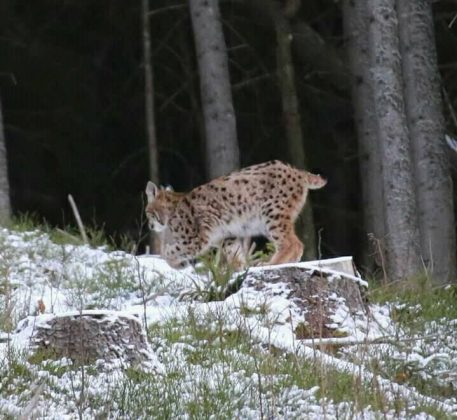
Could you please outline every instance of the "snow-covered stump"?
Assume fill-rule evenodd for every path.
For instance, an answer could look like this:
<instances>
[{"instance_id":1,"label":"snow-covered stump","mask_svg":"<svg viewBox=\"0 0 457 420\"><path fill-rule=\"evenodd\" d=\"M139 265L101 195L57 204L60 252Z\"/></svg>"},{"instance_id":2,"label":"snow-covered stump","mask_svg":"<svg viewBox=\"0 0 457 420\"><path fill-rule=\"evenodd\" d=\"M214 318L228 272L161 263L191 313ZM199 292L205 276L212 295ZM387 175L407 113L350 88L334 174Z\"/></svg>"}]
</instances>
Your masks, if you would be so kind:
<instances>
[{"instance_id":1,"label":"snow-covered stump","mask_svg":"<svg viewBox=\"0 0 457 420\"><path fill-rule=\"evenodd\" d=\"M367 283L355 276L351 266L350 273L338 272L331 269L328 264L319 267L316 262L290 265L264 267L249 271L240 289L240 298L249 306L250 297L257 295L256 302L251 300L251 306L259 305L259 295L267 302L281 302L277 298L282 298L284 307L278 321L280 323L290 323L298 340L329 338L333 337L342 338L352 334L347 329L347 318L357 319L359 324L368 318L368 306L366 297ZM278 312L277 307L273 312Z\"/></svg>"},{"instance_id":2,"label":"snow-covered stump","mask_svg":"<svg viewBox=\"0 0 457 420\"><path fill-rule=\"evenodd\" d=\"M16 332L29 337L29 344L33 354L40 359L56 359L67 358L77 363L86 364L91 364L101 360L96 366L103 367L103 362L115 365L121 363L130 366L134 366L153 361L153 355L149 347L141 321L134 316L113 311L91 310L90 311L76 312L57 315L40 315L36 317L29 317L20 323Z\"/></svg>"}]
</instances>

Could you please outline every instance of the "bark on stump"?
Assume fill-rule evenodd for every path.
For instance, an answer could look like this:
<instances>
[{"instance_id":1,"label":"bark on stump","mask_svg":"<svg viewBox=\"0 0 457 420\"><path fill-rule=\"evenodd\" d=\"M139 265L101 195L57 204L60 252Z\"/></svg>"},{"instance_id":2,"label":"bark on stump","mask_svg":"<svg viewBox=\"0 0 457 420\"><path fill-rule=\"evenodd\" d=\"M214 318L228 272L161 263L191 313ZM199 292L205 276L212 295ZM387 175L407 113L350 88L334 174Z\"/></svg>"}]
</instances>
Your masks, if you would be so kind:
<instances>
[{"instance_id":1,"label":"bark on stump","mask_svg":"<svg viewBox=\"0 0 457 420\"><path fill-rule=\"evenodd\" d=\"M366 282L350 274L334 271L330 269L306 266L304 263L299 265L267 268L267 267L249 272L240 290L254 289L254 291L264 293L266 300L279 293L291 302L293 306L301 315L303 321L295 327L295 334L297 339L340 337L346 336L344 332L339 329L343 325L337 319L336 312L344 306L344 310L351 316L358 317L366 317L368 313L368 307L366 295ZM274 285L279 283L283 284L279 290Z\"/></svg>"},{"instance_id":2,"label":"bark on stump","mask_svg":"<svg viewBox=\"0 0 457 420\"><path fill-rule=\"evenodd\" d=\"M80 313L76 313L60 315L43 315L28 318L20 324L20 329L30 328L32 323L33 332L30 338L32 349L36 356L52 359L68 358L77 363L89 364L101 359L108 363L117 359L130 365L135 365L152 360L152 354L147 342L146 336L140 321L133 316L118 313L110 311L84 311Z\"/></svg>"}]
</instances>

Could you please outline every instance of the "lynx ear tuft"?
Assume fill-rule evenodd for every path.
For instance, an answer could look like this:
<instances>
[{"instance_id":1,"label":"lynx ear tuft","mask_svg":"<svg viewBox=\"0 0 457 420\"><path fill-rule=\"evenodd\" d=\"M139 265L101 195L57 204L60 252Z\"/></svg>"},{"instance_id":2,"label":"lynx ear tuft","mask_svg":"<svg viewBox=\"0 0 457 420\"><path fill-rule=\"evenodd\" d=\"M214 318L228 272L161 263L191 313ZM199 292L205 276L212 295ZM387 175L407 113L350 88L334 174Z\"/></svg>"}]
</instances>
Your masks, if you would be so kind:
<instances>
[{"instance_id":1,"label":"lynx ear tuft","mask_svg":"<svg viewBox=\"0 0 457 420\"><path fill-rule=\"evenodd\" d=\"M158 192L158 188L153 182L149 181L148 181L145 192L146 192L148 203L153 202Z\"/></svg>"}]
</instances>

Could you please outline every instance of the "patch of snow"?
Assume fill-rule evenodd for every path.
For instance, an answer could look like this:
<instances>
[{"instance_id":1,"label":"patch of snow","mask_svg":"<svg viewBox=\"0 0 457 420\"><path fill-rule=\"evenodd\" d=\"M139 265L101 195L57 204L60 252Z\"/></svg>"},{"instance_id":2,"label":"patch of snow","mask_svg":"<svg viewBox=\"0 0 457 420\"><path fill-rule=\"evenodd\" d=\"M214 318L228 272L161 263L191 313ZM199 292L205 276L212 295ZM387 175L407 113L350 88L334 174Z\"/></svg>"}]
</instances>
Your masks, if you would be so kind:
<instances>
[{"instance_id":1,"label":"patch of snow","mask_svg":"<svg viewBox=\"0 0 457 420\"><path fill-rule=\"evenodd\" d=\"M0 333L0 361L5 359L10 346L27 351L36 324L43 328L55 314L62 316L78 316L82 307L104 303L102 312L108 317L126 316L149 325L160 325L172 320L185 323L190 313L203 317L215 313L222 320L224 331L245 331L257 343L278 348L361 378L367 382L377 384L387 398L393 401L400 395L411 406L423 404L439 407L450 415L457 415L457 401L453 397L441 402L410 387L398 384L372 372L357 355L361 348L374 354L374 346L385 358L380 363L396 359L411 365L457 389L457 337L451 334L446 339L446 348L440 349L434 341L418 340L407 353L387 341L398 339L398 330L390 317L391 305L370 305L370 315L351 314L344 300L335 295L329 298L338 306L329 325L347 333L346 337L315 340L297 340L294 331L303 320L303 311L288 298L289 290L286 282L269 283L261 290L244 288L220 302L180 301L182 294L205 286L208 280L191 267L177 271L158 256L135 256L122 252L109 252L104 248L54 244L47 235L38 231L19 233L0 228L0 266L7 269L15 320L22 319L13 334ZM240 402L237 418L260 418L258 404L253 404L246 390L255 389L260 378L256 375L247 376L241 371L228 373L223 363L212 366L195 365L187 362L187 356L206 341L168 343L161 337L153 337L158 362L163 368L162 373L173 366L185 366L185 375L178 391L184 400L193 401L197 377L215 392L222 379L236 383L231 398ZM369 407L356 411L350 402L337 403L316 397L320 388L301 389L295 386L286 386L276 395L264 394L269 407L274 407L273 418L361 418L366 419L403 417L395 412L381 413ZM40 397L34 410L40 418L53 419L74 418L79 409L68 395L80 396L82 381L81 372L67 371L60 377L49 374L48 368L56 369L71 366L71 360L47 361L40 367L29 366L38 379L46 380L51 398ZM341 257L333 260L250 268L248 273L291 266L323 271L328 277L352 279L365 288L369 285L357 276L333 270L329 266L352 263L352 257ZM125 379L125 367L120 360L113 362L110 371L87 377L87 395L95 398ZM16 418L22 414L25 402L34 396L28 391L20 395L0 396L0 412ZM318 348L319 344L350 344L338 357L323 353ZM82 416L91 419L98 413L96 408L83 408ZM430 323L430 335L442 332L442 323ZM44 303L46 313L37 317L39 300ZM454 331L457 320L444 320ZM431 417L421 413L409 418L423 419ZM380 340L379 344L369 346L363 343ZM279 384L281 377L268 379ZM238 353L240 359L248 356Z\"/></svg>"}]
</instances>

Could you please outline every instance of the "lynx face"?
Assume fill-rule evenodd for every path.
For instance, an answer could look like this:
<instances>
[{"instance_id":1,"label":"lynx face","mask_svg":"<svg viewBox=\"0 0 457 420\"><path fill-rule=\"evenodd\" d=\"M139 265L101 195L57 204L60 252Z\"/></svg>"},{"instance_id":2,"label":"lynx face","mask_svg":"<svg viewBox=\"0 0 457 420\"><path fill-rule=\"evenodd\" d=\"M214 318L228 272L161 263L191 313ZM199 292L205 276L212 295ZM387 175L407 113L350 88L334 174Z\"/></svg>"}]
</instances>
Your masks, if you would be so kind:
<instances>
[{"instance_id":1,"label":"lynx face","mask_svg":"<svg viewBox=\"0 0 457 420\"><path fill-rule=\"evenodd\" d=\"M159 189L149 181L146 188L148 200L146 212L151 228L164 234L166 240L163 244L162 255L171 266L178 267L184 263L201 255L231 237L242 238L263 235L274 244L276 250L269 263L275 264L299 261L303 252L303 245L296 236L294 230L294 223L306 200L308 190L321 188L326 185L326 180L319 176L292 167L279 161L273 161L252 166L226 176L218 178L187 193L176 193L168 189Z\"/></svg>"},{"instance_id":2,"label":"lynx face","mask_svg":"<svg viewBox=\"0 0 457 420\"><path fill-rule=\"evenodd\" d=\"M168 222L174 210L173 200L170 198L174 194L180 196L180 194L173 193L172 188L160 189L150 181L147 184L146 191L148 202L146 209L146 214L150 228L158 233L164 231L167 227Z\"/></svg>"}]
</instances>

